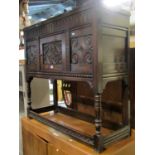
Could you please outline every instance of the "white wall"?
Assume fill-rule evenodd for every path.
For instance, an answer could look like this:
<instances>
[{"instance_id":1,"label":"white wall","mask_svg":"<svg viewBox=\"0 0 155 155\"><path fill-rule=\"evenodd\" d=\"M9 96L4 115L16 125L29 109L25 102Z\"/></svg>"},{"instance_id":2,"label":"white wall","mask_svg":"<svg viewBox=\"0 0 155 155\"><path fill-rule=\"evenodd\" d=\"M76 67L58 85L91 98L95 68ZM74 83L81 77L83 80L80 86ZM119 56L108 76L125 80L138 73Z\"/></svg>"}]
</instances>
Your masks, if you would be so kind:
<instances>
[{"instance_id":1,"label":"white wall","mask_svg":"<svg viewBox=\"0 0 155 155\"><path fill-rule=\"evenodd\" d=\"M31 90L32 96L31 94L32 102L32 108L36 108L43 107L50 105L49 87L49 84L48 79L34 78L31 83Z\"/></svg>"}]
</instances>

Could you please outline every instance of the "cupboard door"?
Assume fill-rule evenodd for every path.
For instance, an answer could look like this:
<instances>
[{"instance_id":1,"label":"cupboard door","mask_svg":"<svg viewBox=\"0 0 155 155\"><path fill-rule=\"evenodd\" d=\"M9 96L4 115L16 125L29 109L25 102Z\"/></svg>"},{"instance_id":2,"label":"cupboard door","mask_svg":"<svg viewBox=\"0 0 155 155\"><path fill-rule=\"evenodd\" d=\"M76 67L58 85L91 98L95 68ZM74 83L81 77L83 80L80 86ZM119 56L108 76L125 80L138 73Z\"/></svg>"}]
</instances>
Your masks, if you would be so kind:
<instances>
[{"instance_id":1,"label":"cupboard door","mask_svg":"<svg viewBox=\"0 0 155 155\"><path fill-rule=\"evenodd\" d=\"M41 70L43 71L60 72L65 70L66 62L66 46L65 35L63 32L62 34L54 35L52 35L52 36L40 39L40 43L41 63Z\"/></svg>"},{"instance_id":2,"label":"cupboard door","mask_svg":"<svg viewBox=\"0 0 155 155\"><path fill-rule=\"evenodd\" d=\"M48 144L48 155L70 155L68 154L63 150L59 149L61 148L57 148L52 144Z\"/></svg>"},{"instance_id":3,"label":"cupboard door","mask_svg":"<svg viewBox=\"0 0 155 155\"><path fill-rule=\"evenodd\" d=\"M27 71L38 71L39 69L39 44L38 40L34 40L36 41L30 41L26 43L26 52L27 66Z\"/></svg>"},{"instance_id":4,"label":"cupboard door","mask_svg":"<svg viewBox=\"0 0 155 155\"><path fill-rule=\"evenodd\" d=\"M23 155L47 155L47 142L46 142L38 136L33 134L28 131L24 129L22 129L23 141Z\"/></svg>"},{"instance_id":5,"label":"cupboard door","mask_svg":"<svg viewBox=\"0 0 155 155\"><path fill-rule=\"evenodd\" d=\"M93 53L93 45L92 40L91 27L84 27L86 28L81 28L76 30L72 30L71 33L70 44L71 42L71 71L77 73L92 73Z\"/></svg>"}]
</instances>

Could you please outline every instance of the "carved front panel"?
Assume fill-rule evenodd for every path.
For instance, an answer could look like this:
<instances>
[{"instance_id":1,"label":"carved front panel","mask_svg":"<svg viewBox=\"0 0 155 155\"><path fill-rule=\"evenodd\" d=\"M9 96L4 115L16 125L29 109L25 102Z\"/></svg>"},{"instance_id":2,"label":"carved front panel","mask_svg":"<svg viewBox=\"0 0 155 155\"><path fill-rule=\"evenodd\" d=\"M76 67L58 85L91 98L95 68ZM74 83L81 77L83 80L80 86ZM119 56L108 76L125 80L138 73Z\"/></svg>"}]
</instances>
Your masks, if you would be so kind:
<instances>
[{"instance_id":1,"label":"carved front panel","mask_svg":"<svg viewBox=\"0 0 155 155\"><path fill-rule=\"evenodd\" d=\"M72 54L72 61L71 59L72 64L92 64L92 53L93 49L92 44L92 36L88 35L90 36L86 36L74 38L71 40Z\"/></svg>"},{"instance_id":2,"label":"carved front panel","mask_svg":"<svg viewBox=\"0 0 155 155\"><path fill-rule=\"evenodd\" d=\"M43 44L43 63L46 64L51 64L55 65L58 64L62 64L62 42L60 41L53 41L55 42L51 42Z\"/></svg>"},{"instance_id":3,"label":"carved front panel","mask_svg":"<svg viewBox=\"0 0 155 155\"><path fill-rule=\"evenodd\" d=\"M86 73L91 73L92 71L92 67L93 59L92 55L93 53L92 36L93 35L89 35L85 34L82 33L86 33L87 31L87 29L85 29L76 31L75 32L71 34L77 33L78 35L72 38L71 39L71 69L73 72ZM83 35L81 37L81 34L83 34Z\"/></svg>"},{"instance_id":4,"label":"carved front panel","mask_svg":"<svg viewBox=\"0 0 155 155\"><path fill-rule=\"evenodd\" d=\"M66 46L65 35L64 33L60 33L62 34L52 35L48 37L42 38L40 41L40 45L41 63L41 70L44 71L48 71L59 72L64 71L66 63Z\"/></svg>"},{"instance_id":5,"label":"carved front panel","mask_svg":"<svg viewBox=\"0 0 155 155\"><path fill-rule=\"evenodd\" d=\"M27 66L29 71L37 71L38 70L39 62L38 63L39 59L39 52L38 45L39 47L38 41L30 41L32 42L27 42L26 47L27 62Z\"/></svg>"}]
</instances>

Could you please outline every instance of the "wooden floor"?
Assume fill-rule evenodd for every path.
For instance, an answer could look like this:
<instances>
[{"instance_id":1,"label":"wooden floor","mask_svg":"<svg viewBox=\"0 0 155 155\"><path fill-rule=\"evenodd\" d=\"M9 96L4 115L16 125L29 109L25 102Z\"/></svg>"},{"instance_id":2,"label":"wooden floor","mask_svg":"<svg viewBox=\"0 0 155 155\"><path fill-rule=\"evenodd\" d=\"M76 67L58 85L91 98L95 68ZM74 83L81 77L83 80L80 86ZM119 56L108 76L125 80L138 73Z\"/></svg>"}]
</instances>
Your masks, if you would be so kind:
<instances>
[{"instance_id":1,"label":"wooden floor","mask_svg":"<svg viewBox=\"0 0 155 155\"><path fill-rule=\"evenodd\" d=\"M43 116L46 117L48 119L53 121L61 125L65 126L74 130L81 133L89 136L93 136L95 133L95 125L91 123L75 118L67 115L65 115L61 113L55 113L57 114L51 113L47 113ZM102 128L101 131L103 135L107 135L111 133L113 131L105 128Z\"/></svg>"}]
</instances>

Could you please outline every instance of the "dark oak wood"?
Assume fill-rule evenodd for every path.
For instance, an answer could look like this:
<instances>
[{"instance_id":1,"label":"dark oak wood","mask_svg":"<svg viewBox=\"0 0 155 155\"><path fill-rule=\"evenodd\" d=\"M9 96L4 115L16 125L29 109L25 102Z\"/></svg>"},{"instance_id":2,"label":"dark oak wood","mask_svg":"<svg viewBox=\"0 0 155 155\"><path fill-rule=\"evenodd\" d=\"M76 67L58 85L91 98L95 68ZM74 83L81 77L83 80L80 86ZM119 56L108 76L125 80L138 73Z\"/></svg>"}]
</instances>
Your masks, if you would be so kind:
<instances>
[{"instance_id":1,"label":"dark oak wood","mask_svg":"<svg viewBox=\"0 0 155 155\"><path fill-rule=\"evenodd\" d=\"M27 98L28 96L27 101L28 99L27 103L28 101L27 106L28 104L27 109L29 110L33 109L32 108L31 104L32 106L31 95L31 82L33 78L31 77L30 76L28 80L27 78Z\"/></svg>"},{"instance_id":2,"label":"dark oak wood","mask_svg":"<svg viewBox=\"0 0 155 155\"><path fill-rule=\"evenodd\" d=\"M102 151L105 145L119 139L118 137L122 138L129 135L129 131L130 125L128 94L128 57L129 35L129 14L122 10L112 11L104 6L101 0L88 0L82 5L77 4L78 7L72 11L63 14L31 26L24 29L25 36L27 63L27 73L26 71L28 86L28 116L29 116L38 120L45 124L52 126L61 131L66 131L65 133L89 144L90 142L98 152ZM86 116L85 118L84 114L90 115L94 120L96 131L91 140L85 136L62 125L57 125L51 121L47 120L37 113L44 109L34 110L31 107L31 91L30 84L33 77L38 77L54 80L54 108L55 112L68 114L85 120L92 121ZM72 95L72 102L75 104L68 104L66 110L59 108L57 97L57 79L63 80L64 83L71 83L72 85L71 89L63 87L63 93L68 90ZM115 129L119 127L119 131L116 131L104 141L105 137L104 138L100 131L104 124L108 127ZM81 113L81 118L77 115ZM87 109L85 112L84 107ZM72 113L76 110L75 114ZM87 88L84 88L85 84ZM47 111L48 108L44 110Z\"/></svg>"},{"instance_id":3,"label":"dark oak wood","mask_svg":"<svg viewBox=\"0 0 155 155\"><path fill-rule=\"evenodd\" d=\"M130 48L129 55L129 87L130 93L131 109L131 124L132 128L135 128L135 48Z\"/></svg>"},{"instance_id":4,"label":"dark oak wood","mask_svg":"<svg viewBox=\"0 0 155 155\"><path fill-rule=\"evenodd\" d=\"M58 96L57 89L57 81L55 79L53 82L53 99L54 103L55 111L57 111L58 101L57 102L58 97L56 96Z\"/></svg>"},{"instance_id":5,"label":"dark oak wood","mask_svg":"<svg viewBox=\"0 0 155 155\"><path fill-rule=\"evenodd\" d=\"M96 135L99 136L101 135L101 130L100 132L101 128L102 124L101 126L102 122L101 117L101 109L102 111L101 104L101 94L96 94L95 97L95 105L94 103L95 107L95 116L96 114L95 119L96 117L95 121L96 131Z\"/></svg>"}]
</instances>

